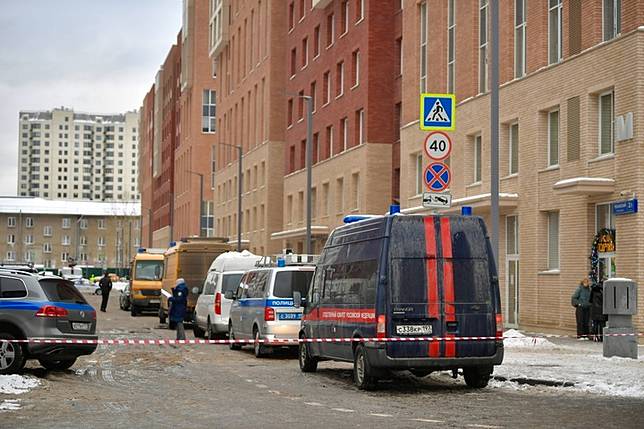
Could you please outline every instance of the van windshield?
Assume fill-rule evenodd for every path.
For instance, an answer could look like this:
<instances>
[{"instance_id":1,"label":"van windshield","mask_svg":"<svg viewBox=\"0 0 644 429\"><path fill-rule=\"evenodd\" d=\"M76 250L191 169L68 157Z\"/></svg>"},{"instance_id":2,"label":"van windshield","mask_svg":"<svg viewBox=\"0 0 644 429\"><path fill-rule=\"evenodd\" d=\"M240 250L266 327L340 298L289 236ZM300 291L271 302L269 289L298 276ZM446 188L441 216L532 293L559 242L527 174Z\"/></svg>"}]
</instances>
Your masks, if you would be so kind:
<instances>
[{"instance_id":1,"label":"van windshield","mask_svg":"<svg viewBox=\"0 0 644 429\"><path fill-rule=\"evenodd\" d=\"M243 274L239 273L234 274L224 274L222 282L222 293L224 294L228 291L235 291L239 285L241 278Z\"/></svg>"},{"instance_id":2,"label":"van windshield","mask_svg":"<svg viewBox=\"0 0 644 429\"><path fill-rule=\"evenodd\" d=\"M280 298L292 298L294 290L300 292L303 297L307 296L312 277L313 277L313 271L281 271L276 274L275 283L273 293L274 296Z\"/></svg>"},{"instance_id":3,"label":"van windshield","mask_svg":"<svg viewBox=\"0 0 644 429\"><path fill-rule=\"evenodd\" d=\"M39 281L40 284L45 294L50 301L55 302L76 303L87 304L87 302L79 291L75 288L71 282L61 279L44 279Z\"/></svg>"},{"instance_id":4,"label":"van windshield","mask_svg":"<svg viewBox=\"0 0 644 429\"><path fill-rule=\"evenodd\" d=\"M137 261L135 267L135 280L141 280L156 281L161 280L163 271L163 261Z\"/></svg>"}]
</instances>

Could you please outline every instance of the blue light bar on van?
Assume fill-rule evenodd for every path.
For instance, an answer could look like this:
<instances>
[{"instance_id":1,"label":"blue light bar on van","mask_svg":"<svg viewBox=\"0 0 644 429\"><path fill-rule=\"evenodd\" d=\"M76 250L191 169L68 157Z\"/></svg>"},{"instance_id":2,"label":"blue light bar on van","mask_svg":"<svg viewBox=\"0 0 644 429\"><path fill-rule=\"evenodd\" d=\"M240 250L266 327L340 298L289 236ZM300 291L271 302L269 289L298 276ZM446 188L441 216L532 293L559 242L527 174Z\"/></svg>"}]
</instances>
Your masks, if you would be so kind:
<instances>
[{"instance_id":1,"label":"blue light bar on van","mask_svg":"<svg viewBox=\"0 0 644 429\"><path fill-rule=\"evenodd\" d=\"M461 214L464 216L471 216L472 214L472 207L470 206L463 206L461 209Z\"/></svg>"},{"instance_id":2,"label":"blue light bar on van","mask_svg":"<svg viewBox=\"0 0 644 429\"><path fill-rule=\"evenodd\" d=\"M145 253L146 249L142 247L141 247L137 249L137 253Z\"/></svg>"},{"instance_id":3,"label":"blue light bar on van","mask_svg":"<svg viewBox=\"0 0 644 429\"><path fill-rule=\"evenodd\" d=\"M171 241L169 244L169 247L173 247L176 246L176 242L175 241Z\"/></svg>"},{"instance_id":4,"label":"blue light bar on van","mask_svg":"<svg viewBox=\"0 0 644 429\"><path fill-rule=\"evenodd\" d=\"M346 224L352 223L364 220L373 218L375 216L365 215L348 215L343 218L343 222Z\"/></svg>"},{"instance_id":5,"label":"blue light bar on van","mask_svg":"<svg viewBox=\"0 0 644 429\"><path fill-rule=\"evenodd\" d=\"M390 207L389 214L392 215L398 213L400 213L400 205L394 204L393 203Z\"/></svg>"},{"instance_id":6,"label":"blue light bar on van","mask_svg":"<svg viewBox=\"0 0 644 429\"><path fill-rule=\"evenodd\" d=\"M284 267L286 266L286 262L285 259L281 258L278 258L277 261L277 267Z\"/></svg>"}]
</instances>

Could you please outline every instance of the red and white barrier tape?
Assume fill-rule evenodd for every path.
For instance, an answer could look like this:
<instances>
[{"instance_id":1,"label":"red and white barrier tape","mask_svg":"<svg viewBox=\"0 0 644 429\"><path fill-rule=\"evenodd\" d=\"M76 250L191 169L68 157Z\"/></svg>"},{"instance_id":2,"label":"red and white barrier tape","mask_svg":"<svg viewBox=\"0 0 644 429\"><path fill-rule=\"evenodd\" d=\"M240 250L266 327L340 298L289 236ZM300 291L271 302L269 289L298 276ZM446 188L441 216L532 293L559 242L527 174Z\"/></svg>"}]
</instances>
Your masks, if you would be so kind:
<instances>
[{"instance_id":1,"label":"red and white barrier tape","mask_svg":"<svg viewBox=\"0 0 644 429\"><path fill-rule=\"evenodd\" d=\"M203 339L185 340L163 339L73 339L39 338L12 340L10 341L16 343L51 344L118 345L199 345L206 344L223 345L232 344L249 345L257 342L269 345L297 345L301 343L340 343L363 342L426 342L459 341L484 341L518 339L554 338L571 337L566 335L554 335L522 336L510 336L506 337L488 336L442 337L402 337L380 338L314 338L292 339L262 339L258 340L250 339L225 339L209 340ZM604 337L644 336L644 333L624 333L622 334L603 334ZM0 339L0 343L8 340Z\"/></svg>"}]
</instances>

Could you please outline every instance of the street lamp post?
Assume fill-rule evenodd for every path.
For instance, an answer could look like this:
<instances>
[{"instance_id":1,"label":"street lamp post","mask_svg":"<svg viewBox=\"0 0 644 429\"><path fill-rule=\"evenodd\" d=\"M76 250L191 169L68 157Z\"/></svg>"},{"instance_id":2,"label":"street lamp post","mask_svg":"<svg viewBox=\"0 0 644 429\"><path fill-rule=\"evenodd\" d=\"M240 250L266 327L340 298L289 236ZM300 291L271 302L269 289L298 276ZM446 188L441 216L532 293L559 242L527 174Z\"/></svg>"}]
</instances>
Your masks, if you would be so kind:
<instances>
[{"instance_id":1,"label":"street lamp post","mask_svg":"<svg viewBox=\"0 0 644 429\"><path fill-rule=\"evenodd\" d=\"M491 51L490 96L491 102L490 106L491 136L491 210L492 242L493 252L498 265L499 233L499 154L499 9L498 0L491 0Z\"/></svg>"},{"instance_id":2,"label":"street lamp post","mask_svg":"<svg viewBox=\"0 0 644 429\"><path fill-rule=\"evenodd\" d=\"M202 225L204 212L203 214L203 180L204 178L202 173L195 172L190 170L187 171L190 173L199 176L200 180L200 209L199 214L200 212L199 227L199 236L202 237L203 235L202 231L203 231Z\"/></svg>"},{"instance_id":3,"label":"street lamp post","mask_svg":"<svg viewBox=\"0 0 644 429\"><path fill-rule=\"evenodd\" d=\"M243 170L242 164L243 158L242 146L238 145L234 145L220 142L219 144L227 147L236 148L238 152L238 205L237 228L237 251L241 253L241 240L242 218L242 192Z\"/></svg>"}]
</instances>

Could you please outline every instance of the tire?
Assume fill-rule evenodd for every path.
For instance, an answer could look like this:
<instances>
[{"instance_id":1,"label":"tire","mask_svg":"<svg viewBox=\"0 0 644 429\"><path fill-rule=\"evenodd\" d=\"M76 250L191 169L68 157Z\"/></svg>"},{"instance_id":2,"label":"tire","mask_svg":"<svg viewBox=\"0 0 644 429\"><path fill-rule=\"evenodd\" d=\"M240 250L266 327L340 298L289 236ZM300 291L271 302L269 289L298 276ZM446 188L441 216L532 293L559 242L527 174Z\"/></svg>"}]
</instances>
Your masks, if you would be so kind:
<instances>
[{"instance_id":1,"label":"tire","mask_svg":"<svg viewBox=\"0 0 644 429\"><path fill-rule=\"evenodd\" d=\"M95 291L95 295L100 296L102 295L102 291L100 288Z\"/></svg>"},{"instance_id":2,"label":"tire","mask_svg":"<svg viewBox=\"0 0 644 429\"><path fill-rule=\"evenodd\" d=\"M207 340L211 340L215 339L215 333L213 332L213 328L209 318L208 318L207 322L207 326L206 330L205 337Z\"/></svg>"},{"instance_id":3,"label":"tire","mask_svg":"<svg viewBox=\"0 0 644 429\"><path fill-rule=\"evenodd\" d=\"M370 365L366 356L364 345L360 344L356 347L354 354L354 365L353 376L355 385L361 390L371 390L375 388L377 379L373 374L373 370Z\"/></svg>"},{"instance_id":4,"label":"tire","mask_svg":"<svg viewBox=\"0 0 644 429\"><path fill-rule=\"evenodd\" d=\"M253 332L254 343L253 346L254 350L254 354L256 358L261 358L265 356L267 352L266 349L268 348L258 341L262 338L261 337L259 331L257 327L254 327Z\"/></svg>"},{"instance_id":5,"label":"tire","mask_svg":"<svg viewBox=\"0 0 644 429\"><path fill-rule=\"evenodd\" d=\"M25 361L25 354L21 343L19 343L8 341L0 342L0 375L11 374L17 373L24 367ZM6 333L0 333L0 339L9 340L13 340L17 339L13 335Z\"/></svg>"},{"instance_id":6,"label":"tire","mask_svg":"<svg viewBox=\"0 0 644 429\"><path fill-rule=\"evenodd\" d=\"M318 359L312 356L311 357L309 343L304 342L300 342L298 348L298 359L300 368L302 372L316 372L318 364ZM305 336L301 336L300 339L305 339Z\"/></svg>"},{"instance_id":7,"label":"tire","mask_svg":"<svg viewBox=\"0 0 644 429\"><path fill-rule=\"evenodd\" d=\"M60 360L51 360L43 358L39 358L39 362L46 370L61 371L66 370L73 366L77 359L76 358Z\"/></svg>"},{"instance_id":8,"label":"tire","mask_svg":"<svg viewBox=\"0 0 644 429\"><path fill-rule=\"evenodd\" d=\"M167 316L160 307L159 312L159 323L161 324L165 324L167 321Z\"/></svg>"},{"instance_id":9,"label":"tire","mask_svg":"<svg viewBox=\"0 0 644 429\"><path fill-rule=\"evenodd\" d=\"M492 367L465 367L463 371L465 381L468 387L477 389L484 388L488 385L489 380L492 373Z\"/></svg>"},{"instance_id":10,"label":"tire","mask_svg":"<svg viewBox=\"0 0 644 429\"><path fill-rule=\"evenodd\" d=\"M139 311L135 305L130 305L130 312L132 317L135 317L139 315Z\"/></svg>"},{"instance_id":11,"label":"tire","mask_svg":"<svg viewBox=\"0 0 644 429\"><path fill-rule=\"evenodd\" d=\"M192 323L193 329L193 333L195 337L196 338L200 338L204 337L205 331L201 328L198 326L196 321L193 321Z\"/></svg>"},{"instance_id":12,"label":"tire","mask_svg":"<svg viewBox=\"0 0 644 429\"><path fill-rule=\"evenodd\" d=\"M228 332L229 340L233 340L235 339L232 322L230 322L229 325L229 330ZM229 345L230 350L241 350L242 347L241 344L236 344L231 342Z\"/></svg>"},{"instance_id":13,"label":"tire","mask_svg":"<svg viewBox=\"0 0 644 429\"><path fill-rule=\"evenodd\" d=\"M122 298L119 298L119 306L121 310L126 311L127 311L124 305Z\"/></svg>"}]
</instances>

